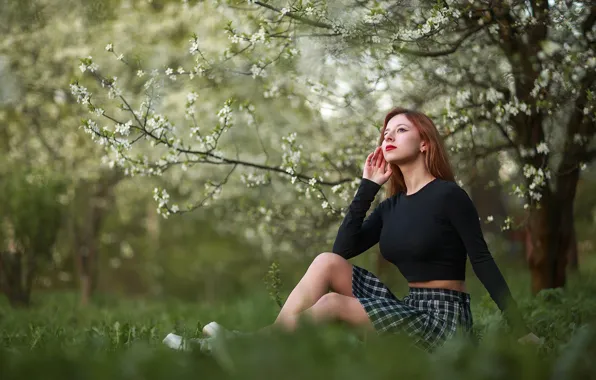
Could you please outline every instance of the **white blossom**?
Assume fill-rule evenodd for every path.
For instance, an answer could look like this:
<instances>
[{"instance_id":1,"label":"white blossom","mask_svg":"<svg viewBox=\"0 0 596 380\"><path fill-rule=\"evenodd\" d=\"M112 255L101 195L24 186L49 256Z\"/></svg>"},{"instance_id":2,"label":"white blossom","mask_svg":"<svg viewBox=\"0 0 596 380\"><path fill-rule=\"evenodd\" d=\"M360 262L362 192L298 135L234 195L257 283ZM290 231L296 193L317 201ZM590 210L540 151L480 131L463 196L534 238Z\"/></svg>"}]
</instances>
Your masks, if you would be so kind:
<instances>
[{"instance_id":1,"label":"white blossom","mask_svg":"<svg viewBox=\"0 0 596 380\"><path fill-rule=\"evenodd\" d=\"M546 142L542 142L537 145L536 149L539 154L547 154L549 153L549 149L547 144Z\"/></svg>"},{"instance_id":2,"label":"white blossom","mask_svg":"<svg viewBox=\"0 0 596 380\"><path fill-rule=\"evenodd\" d=\"M258 43L259 42L265 42L266 33L264 28L265 27L261 26L258 32L254 34L250 37L250 42L254 44Z\"/></svg>"},{"instance_id":3,"label":"white blossom","mask_svg":"<svg viewBox=\"0 0 596 380\"><path fill-rule=\"evenodd\" d=\"M85 87L77 84L70 84L71 94L76 97L78 103L85 105L89 104L90 100L90 95L91 95Z\"/></svg>"},{"instance_id":4,"label":"white blossom","mask_svg":"<svg viewBox=\"0 0 596 380\"><path fill-rule=\"evenodd\" d=\"M91 71L89 72L94 72L98 69L98 65L93 62L91 56L89 56L85 61L80 64L79 68L83 73L87 70ZM88 62L88 63L86 62L87 60Z\"/></svg>"},{"instance_id":5,"label":"white blossom","mask_svg":"<svg viewBox=\"0 0 596 380\"><path fill-rule=\"evenodd\" d=\"M198 94L195 92L193 91L187 94L187 102L190 103L194 103L198 97Z\"/></svg>"},{"instance_id":6,"label":"white blossom","mask_svg":"<svg viewBox=\"0 0 596 380\"><path fill-rule=\"evenodd\" d=\"M251 73L253 78L255 78L260 75L261 75L262 71L260 67L258 65L254 64L251 67Z\"/></svg>"},{"instance_id":7,"label":"white blossom","mask_svg":"<svg viewBox=\"0 0 596 380\"><path fill-rule=\"evenodd\" d=\"M191 44L189 49L189 53L192 55L194 55L198 53L199 51L199 46L198 41L196 38L190 40Z\"/></svg>"},{"instance_id":8,"label":"white blossom","mask_svg":"<svg viewBox=\"0 0 596 380\"><path fill-rule=\"evenodd\" d=\"M123 124L116 124L116 133L120 133L122 135L126 136L130 134L130 128L132 125L132 121L130 120Z\"/></svg>"},{"instance_id":9,"label":"white blossom","mask_svg":"<svg viewBox=\"0 0 596 380\"><path fill-rule=\"evenodd\" d=\"M504 223L501 227L501 231L508 230L512 227L511 226L512 221L511 217L507 217L504 221Z\"/></svg>"},{"instance_id":10,"label":"white blossom","mask_svg":"<svg viewBox=\"0 0 596 380\"><path fill-rule=\"evenodd\" d=\"M371 14L365 15L363 21L368 24L377 24L383 21L384 15L379 13L375 13L377 14Z\"/></svg>"},{"instance_id":11,"label":"white blossom","mask_svg":"<svg viewBox=\"0 0 596 380\"><path fill-rule=\"evenodd\" d=\"M267 182L266 176L265 173L256 174L255 172L251 172L247 174L242 173L240 178L242 183L246 185L248 187L254 187L266 184Z\"/></svg>"},{"instance_id":12,"label":"white blossom","mask_svg":"<svg viewBox=\"0 0 596 380\"><path fill-rule=\"evenodd\" d=\"M589 139L585 136L580 135L582 134L576 133L575 133L573 137L573 142L576 144L580 145L585 144L588 140Z\"/></svg>"},{"instance_id":13,"label":"white blossom","mask_svg":"<svg viewBox=\"0 0 596 380\"><path fill-rule=\"evenodd\" d=\"M158 202L158 204L157 213L161 215L165 218L166 218L171 214L169 213L167 205L169 201L169 195L165 189L160 190L160 189L156 187L153 192L153 196L154 200Z\"/></svg>"}]
</instances>

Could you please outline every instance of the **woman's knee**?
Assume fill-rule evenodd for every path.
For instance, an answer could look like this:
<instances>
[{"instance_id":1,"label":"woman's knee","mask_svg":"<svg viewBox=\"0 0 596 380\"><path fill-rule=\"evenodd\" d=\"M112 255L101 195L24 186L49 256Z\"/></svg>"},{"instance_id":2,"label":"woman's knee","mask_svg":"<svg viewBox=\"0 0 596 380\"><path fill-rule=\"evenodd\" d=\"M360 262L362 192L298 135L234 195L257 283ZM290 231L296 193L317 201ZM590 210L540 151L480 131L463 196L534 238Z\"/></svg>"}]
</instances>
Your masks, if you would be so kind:
<instances>
[{"instance_id":1,"label":"woman's knee","mask_svg":"<svg viewBox=\"0 0 596 380\"><path fill-rule=\"evenodd\" d=\"M353 296L352 291L352 265L344 258L332 252L324 252L316 256L311 265L318 274L316 275L326 278L330 288L337 293L348 296Z\"/></svg>"},{"instance_id":2,"label":"woman's knee","mask_svg":"<svg viewBox=\"0 0 596 380\"><path fill-rule=\"evenodd\" d=\"M341 265L349 264L345 259L337 254L330 252L324 252L317 255L314 259L311 265L318 268L326 268L335 267Z\"/></svg>"},{"instance_id":3,"label":"woman's knee","mask_svg":"<svg viewBox=\"0 0 596 380\"><path fill-rule=\"evenodd\" d=\"M327 319L342 320L348 323L356 326L360 326L364 325L372 329L372 323L365 309L356 298L343 295L338 293L331 292L324 295L313 307L313 312L318 319Z\"/></svg>"},{"instance_id":4,"label":"woman's knee","mask_svg":"<svg viewBox=\"0 0 596 380\"><path fill-rule=\"evenodd\" d=\"M342 309L342 304L344 301L345 296L334 292L329 292L324 295L317 301L313 307L313 312L319 317L323 316L328 317L338 317Z\"/></svg>"}]
</instances>

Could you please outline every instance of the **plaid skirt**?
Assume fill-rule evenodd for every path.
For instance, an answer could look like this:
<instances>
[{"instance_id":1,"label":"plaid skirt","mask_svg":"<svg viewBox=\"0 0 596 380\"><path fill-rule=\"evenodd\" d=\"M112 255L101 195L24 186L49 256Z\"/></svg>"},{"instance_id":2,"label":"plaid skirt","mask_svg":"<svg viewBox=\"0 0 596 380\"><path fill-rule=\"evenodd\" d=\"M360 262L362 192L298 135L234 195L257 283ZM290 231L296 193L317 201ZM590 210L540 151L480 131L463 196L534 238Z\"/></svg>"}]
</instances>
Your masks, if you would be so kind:
<instances>
[{"instance_id":1,"label":"plaid skirt","mask_svg":"<svg viewBox=\"0 0 596 380\"><path fill-rule=\"evenodd\" d=\"M400 300L373 274L365 269L354 265L352 275L352 292L365 309L377 333L404 333L412 339L415 346L427 352L431 352L457 333L462 333L468 336L472 331L473 320L470 305L470 297L468 293L447 289L409 287L409 294Z\"/></svg>"}]
</instances>

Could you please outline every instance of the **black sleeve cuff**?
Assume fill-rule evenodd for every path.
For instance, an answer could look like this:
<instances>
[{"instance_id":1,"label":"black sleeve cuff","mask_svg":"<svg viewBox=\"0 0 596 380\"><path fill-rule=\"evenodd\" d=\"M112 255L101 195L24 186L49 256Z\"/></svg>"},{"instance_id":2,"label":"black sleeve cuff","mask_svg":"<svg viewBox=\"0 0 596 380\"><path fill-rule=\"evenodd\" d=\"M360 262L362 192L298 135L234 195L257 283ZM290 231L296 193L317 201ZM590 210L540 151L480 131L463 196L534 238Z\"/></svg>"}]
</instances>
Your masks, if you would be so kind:
<instances>
[{"instance_id":1,"label":"black sleeve cuff","mask_svg":"<svg viewBox=\"0 0 596 380\"><path fill-rule=\"evenodd\" d=\"M361 180L358 190L358 193L362 195L362 198L370 199L370 200L374 199L374 198L381 187L379 184L371 180L367 179L363 177Z\"/></svg>"}]
</instances>

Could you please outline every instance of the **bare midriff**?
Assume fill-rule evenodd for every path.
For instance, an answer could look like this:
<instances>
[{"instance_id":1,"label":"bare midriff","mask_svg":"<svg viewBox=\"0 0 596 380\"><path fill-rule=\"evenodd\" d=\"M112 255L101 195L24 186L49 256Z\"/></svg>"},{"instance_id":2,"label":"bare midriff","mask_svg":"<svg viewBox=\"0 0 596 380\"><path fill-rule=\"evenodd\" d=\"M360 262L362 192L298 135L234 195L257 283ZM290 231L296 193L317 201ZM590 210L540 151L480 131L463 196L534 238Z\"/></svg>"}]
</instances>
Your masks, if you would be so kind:
<instances>
[{"instance_id":1,"label":"bare midriff","mask_svg":"<svg viewBox=\"0 0 596 380\"><path fill-rule=\"evenodd\" d=\"M465 284L465 281L457 280L431 280L433 281L419 282L408 282L409 287L428 288L435 288L448 289L457 291L462 292L467 292Z\"/></svg>"}]
</instances>

